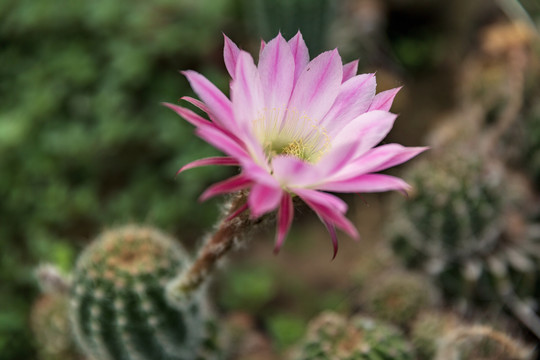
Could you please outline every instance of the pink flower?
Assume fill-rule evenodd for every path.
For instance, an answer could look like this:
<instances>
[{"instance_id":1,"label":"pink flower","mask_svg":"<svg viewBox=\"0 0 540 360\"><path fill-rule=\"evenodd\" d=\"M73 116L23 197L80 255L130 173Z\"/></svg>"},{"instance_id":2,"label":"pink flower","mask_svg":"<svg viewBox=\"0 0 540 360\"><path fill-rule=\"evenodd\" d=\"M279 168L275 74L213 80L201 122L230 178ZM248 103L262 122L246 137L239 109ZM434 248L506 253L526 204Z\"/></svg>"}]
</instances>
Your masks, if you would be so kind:
<instances>
[{"instance_id":1,"label":"pink flower","mask_svg":"<svg viewBox=\"0 0 540 360\"><path fill-rule=\"evenodd\" d=\"M421 147L404 147L398 144L387 144L375 147L391 130L396 116L388 111L399 88L375 94L376 82L374 73L357 75L358 60L343 65L338 50L325 52L310 61L307 47L300 32L287 42L280 34L266 44L262 42L258 66L249 53L241 50L225 35L224 58L226 67L232 79L230 86L230 99L199 73L192 71L183 72L201 101L188 97L181 98L208 113L208 120L181 106L165 104L195 126L197 135L229 156L200 159L182 167L179 172L195 167L209 165L225 165L240 166L241 173L208 188L201 196L203 200L219 194L249 189L248 200L243 210L249 209L254 218L278 208L278 216L275 249L279 250L290 228L293 217L293 197L297 196L315 211L330 233L334 248L334 257L337 250L336 226L354 238L358 237L357 230L345 216L347 209L346 202L326 192L377 192L393 190L406 191L409 186L402 180L392 176L374 173L407 161L427 148Z\"/></svg>"}]
</instances>

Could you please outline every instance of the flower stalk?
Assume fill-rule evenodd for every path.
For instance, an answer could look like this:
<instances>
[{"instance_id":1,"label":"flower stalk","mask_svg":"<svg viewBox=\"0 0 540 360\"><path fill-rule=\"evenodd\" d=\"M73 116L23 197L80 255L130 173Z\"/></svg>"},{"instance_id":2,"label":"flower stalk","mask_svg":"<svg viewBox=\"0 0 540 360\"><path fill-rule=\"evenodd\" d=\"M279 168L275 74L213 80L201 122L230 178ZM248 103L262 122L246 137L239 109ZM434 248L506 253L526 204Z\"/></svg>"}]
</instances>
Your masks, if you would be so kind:
<instances>
[{"instance_id":1,"label":"flower stalk","mask_svg":"<svg viewBox=\"0 0 540 360\"><path fill-rule=\"evenodd\" d=\"M176 278L172 280L167 289L168 296L174 299L182 298L194 292L202 286L215 269L219 261L232 249L243 241L247 239L247 234L260 220L251 218L246 206L247 196L242 192L234 196L226 206L226 214L219 224L217 229L206 241L200 250L194 262L186 269L180 272Z\"/></svg>"}]
</instances>

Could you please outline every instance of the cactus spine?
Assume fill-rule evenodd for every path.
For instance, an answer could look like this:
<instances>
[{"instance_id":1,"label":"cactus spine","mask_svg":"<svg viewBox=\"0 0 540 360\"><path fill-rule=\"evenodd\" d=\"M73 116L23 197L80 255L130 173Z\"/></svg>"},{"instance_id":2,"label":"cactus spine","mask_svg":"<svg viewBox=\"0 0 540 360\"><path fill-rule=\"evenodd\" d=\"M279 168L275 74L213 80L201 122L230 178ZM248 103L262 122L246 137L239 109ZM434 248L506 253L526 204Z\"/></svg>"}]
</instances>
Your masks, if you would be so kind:
<instances>
[{"instance_id":1,"label":"cactus spine","mask_svg":"<svg viewBox=\"0 0 540 360\"><path fill-rule=\"evenodd\" d=\"M377 359L398 360L412 360L414 357L410 346L401 333L395 328L382 322L361 316L355 316L349 320L344 317L332 312L325 312L320 315L309 324L305 339L299 348L298 353L292 359L297 360L373 360Z\"/></svg>"},{"instance_id":2,"label":"cactus spine","mask_svg":"<svg viewBox=\"0 0 540 360\"><path fill-rule=\"evenodd\" d=\"M77 341L87 355L100 360L139 360L151 359L174 360L215 359L211 320L206 307L204 290L199 290L181 303L171 303L166 299L166 284L190 262L187 254L174 240L153 229L130 226L104 233L81 254L74 271L71 291L70 314Z\"/></svg>"}]
</instances>

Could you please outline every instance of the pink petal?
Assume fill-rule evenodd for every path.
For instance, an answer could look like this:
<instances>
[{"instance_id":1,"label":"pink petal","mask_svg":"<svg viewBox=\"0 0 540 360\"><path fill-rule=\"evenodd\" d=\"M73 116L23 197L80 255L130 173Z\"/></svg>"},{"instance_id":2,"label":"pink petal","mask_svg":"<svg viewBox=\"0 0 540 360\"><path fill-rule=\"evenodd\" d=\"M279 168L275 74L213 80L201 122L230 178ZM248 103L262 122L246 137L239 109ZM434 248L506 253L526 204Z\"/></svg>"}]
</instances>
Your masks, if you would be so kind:
<instances>
[{"instance_id":1,"label":"pink petal","mask_svg":"<svg viewBox=\"0 0 540 360\"><path fill-rule=\"evenodd\" d=\"M279 184L274 177L270 174L270 170L266 161L263 163L258 163L249 158L241 161L242 168L245 173L253 182L257 183L264 184L271 187L279 187Z\"/></svg>"},{"instance_id":2,"label":"pink petal","mask_svg":"<svg viewBox=\"0 0 540 360\"><path fill-rule=\"evenodd\" d=\"M264 108L264 103L263 90L258 71L250 54L241 50L238 58L235 75L235 79L232 81L231 90L231 98L233 102L233 109L235 118L243 132L247 132L251 126L253 121L257 119L259 111Z\"/></svg>"},{"instance_id":3,"label":"pink petal","mask_svg":"<svg viewBox=\"0 0 540 360\"><path fill-rule=\"evenodd\" d=\"M185 96L181 97L181 99L186 101L197 107L209 115L211 115L211 111L209 109L204 103L197 99L188 96Z\"/></svg>"},{"instance_id":4,"label":"pink petal","mask_svg":"<svg viewBox=\"0 0 540 360\"><path fill-rule=\"evenodd\" d=\"M252 184L252 181L245 176L244 174L240 174L215 184L206 189L200 197L200 201L204 201L214 196L225 193L229 193L237 191L244 189L248 187Z\"/></svg>"},{"instance_id":5,"label":"pink petal","mask_svg":"<svg viewBox=\"0 0 540 360\"><path fill-rule=\"evenodd\" d=\"M358 159L354 161L354 165L357 171L357 174L371 172L377 172L403 163L409 160L428 149L428 147L407 147L397 144L387 144L372 149Z\"/></svg>"},{"instance_id":6,"label":"pink petal","mask_svg":"<svg viewBox=\"0 0 540 360\"><path fill-rule=\"evenodd\" d=\"M247 202L246 202L231 214L224 219L224 222L227 222L235 218L248 209L248 205Z\"/></svg>"},{"instance_id":7,"label":"pink petal","mask_svg":"<svg viewBox=\"0 0 540 360\"><path fill-rule=\"evenodd\" d=\"M346 213L348 206L344 201L337 197L333 195L323 192L311 189L306 189L296 188L291 191L304 198L308 198L312 202L326 206L336 210L341 213Z\"/></svg>"},{"instance_id":8,"label":"pink petal","mask_svg":"<svg viewBox=\"0 0 540 360\"><path fill-rule=\"evenodd\" d=\"M275 108L282 109L286 108L290 98L293 86L294 68L294 60L289 46L284 38L279 33L278 36L269 42L264 49L261 54L258 67L261 81L265 85L263 89L265 106L268 110Z\"/></svg>"},{"instance_id":9,"label":"pink petal","mask_svg":"<svg viewBox=\"0 0 540 360\"><path fill-rule=\"evenodd\" d=\"M326 221L338 227L346 233L352 238L357 239L359 235L354 225L342 214L332 209L319 204L314 204L309 201L303 199L318 215Z\"/></svg>"},{"instance_id":10,"label":"pink petal","mask_svg":"<svg viewBox=\"0 0 540 360\"><path fill-rule=\"evenodd\" d=\"M288 43L290 47L294 60L295 65L294 72L294 83L296 83L302 72L306 66L309 62L309 51L299 30L296 35L291 39L290 39Z\"/></svg>"},{"instance_id":11,"label":"pink petal","mask_svg":"<svg viewBox=\"0 0 540 360\"><path fill-rule=\"evenodd\" d=\"M233 115L232 105L229 99L213 84L210 81L200 74L194 71L189 70L182 72L187 78L192 88L207 106L215 117L214 121L219 124L222 128L231 130L232 132L236 128Z\"/></svg>"},{"instance_id":12,"label":"pink petal","mask_svg":"<svg viewBox=\"0 0 540 360\"><path fill-rule=\"evenodd\" d=\"M188 109L172 104L168 103L163 103L161 104L173 110L187 121L193 125L197 127L210 127L215 128L214 124L198 115L192 111Z\"/></svg>"},{"instance_id":13,"label":"pink petal","mask_svg":"<svg viewBox=\"0 0 540 360\"><path fill-rule=\"evenodd\" d=\"M356 156L359 156L379 143L388 133L392 128L394 122L397 116L394 114L383 111L376 110L365 113L353 120L347 125L343 127L341 131L333 138L333 145L343 144L351 142L355 142L357 145Z\"/></svg>"},{"instance_id":14,"label":"pink petal","mask_svg":"<svg viewBox=\"0 0 540 360\"><path fill-rule=\"evenodd\" d=\"M330 181L344 180L364 174L380 171L402 163L407 161L429 148L425 147L404 147L398 144L387 144L372 149L368 151L363 155L353 160L337 171L334 171Z\"/></svg>"},{"instance_id":15,"label":"pink petal","mask_svg":"<svg viewBox=\"0 0 540 360\"><path fill-rule=\"evenodd\" d=\"M329 197L337 198L331 195L314 190L302 189L295 189L294 192L310 207L323 219L328 222L335 225L345 231L349 235L354 238L358 237L357 231L352 223L342 214L343 212L333 206L327 201Z\"/></svg>"},{"instance_id":16,"label":"pink petal","mask_svg":"<svg viewBox=\"0 0 540 360\"><path fill-rule=\"evenodd\" d=\"M359 60L355 60L343 65L343 77L342 82L344 83L345 82L356 75L358 70L358 66Z\"/></svg>"},{"instance_id":17,"label":"pink petal","mask_svg":"<svg viewBox=\"0 0 540 360\"><path fill-rule=\"evenodd\" d=\"M220 150L227 154L240 160L245 158L249 158L249 156L243 147L237 142L229 136L223 132L217 129L213 128L199 128L194 132L201 138Z\"/></svg>"},{"instance_id":18,"label":"pink petal","mask_svg":"<svg viewBox=\"0 0 540 360\"><path fill-rule=\"evenodd\" d=\"M282 196L283 190L278 187L272 187L261 184L255 183L251 189L248 200L250 210L253 218L257 218L266 213L275 209L278 205Z\"/></svg>"},{"instance_id":19,"label":"pink petal","mask_svg":"<svg viewBox=\"0 0 540 360\"><path fill-rule=\"evenodd\" d=\"M387 90L379 93L374 97L372 102L368 111L377 110L389 111L395 97L399 91L402 87Z\"/></svg>"},{"instance_id":20,"label":"pink petal","mask_svg":"<svg viewBox=\"0 0 540 360\"><path fill-rule=\"evenodd\" d=\"M293 205L292 198L287 192L283 192L281 199L280 206L278 213L278 221L276 235L276 240L275 244L274 253L280 252L279 251L291 226L294 215L294 210Z\"/></svg>"},{"instance_id":21,"label":"pink petal","mask_svg":"<svg viewBox=\"0 0 540 360\"><path fill-rule=\"evenodd\" d=\"M196 160L190 163L185 165L181 168L180 168L176 174L177 175L182 172L186 170L198 167L212 165L234 166L238 166L240 164L237 159L230 157L210 157Z\"/></svg>"},{"instance_id":22,"label":"pink petal","mask_svg":"<svg viewBox=\"0 0 540 360\"><path fill-rule=\"evenodd\" d=\"M299 113L304 114L316 123L321 120L331 107L339 92L342 78L342 70L341 59L336 49L321 54L311 61L300 75L293 91L288 109L296 109Z\"/></svg>"},{"instance_id":23,"label":"pink petal","mask_svg":"<svg viewBox=\"0 0 540 360\"><path fill-rule=\"evenodd\" d=\"M327 229L331 237L332 244L333 248L333 254L332 261L336 257L338 249L338 241L335 226L331 223L322 218L319 219L323 222L323 223Z\"/></svg>"},{"instance_id":24,"label":"pink petal","mask_svg":"<svg viewBox=\"0 0 540 360\"><path fill-rule=\"evenodd\" d=\"M213 125L217 122L215 122L215 117L206 105L202 102L196 99L186 96L185 96L180 99L187 101L197 107L201 110L207 113L210 118L214 123L209 124L213 127L217 127L222 131L228 136L233 139L237 142L241 143L242 142L232 131L235 129L227 129L220 126ZM198 117L200 117L198 115L190 111L190 114L192 114ZM206 121L208 120L204 119L202 119Z\"/></svg>"},{"instance_id":25,"label":"pink petal","mask_svg":"<svg viewBox=\"0 0 540 360\"><path fill-rule=\"evenodd\" d=\"M330 135L335 134L352 120L367 111L375 95L376 81L374 74L361 74L350 79L341 85L338 96L330 109L321 122L326 128Z\"/></svg>"},{"instance_id":26,"label":"pink petal","mask_svg":"<svg viewBox=\"0 0 540 360\"><path fill-rule=\"evenodd\" d=\"M336 146L332 147L329 152L322 157L319 161L316 166L321 173L324 177L330 176L334 177L336 173L340 173L351 161L356 155L360 142L349 142L344 144L336 144Z\"/></svg>"},{"instance_id":27,"label":"pink petal","mask_svg":"<svg viewBox=\"0 0 540 360\"><path fill-rule=\"evenodd\" d=\"M223 33L224 39L224 59L225 65L230 76L234 79L236 67L237 59L240 51L237 45L232 41Z\"/></svg>"},{"instance_id":28,"label":"pink petal","mask_svg":"<svg viewBox=\"0 0 540 360\"><path fill-rule=\"evenodd\" d=\"M306 187L319 181L321 177L318 171L318 168L298 158L291 156L282 156L275 156L272 160L273 175L279 182L282 186L286 187L290 186L297 187Z\"/></svg>"},{"instance_id":29,"label":"pink petal","mask_svg":"<svg viewBox=\"0 0 540 360\"><path fill-rule=\"evenodd\" d=\"M401 179L392 176L380 174L365 174L345 180L333 181L318 186L318 189L327 191L340 192L357 192L361 193L372 192L381 192L395 190L406 193L406 191L411 187Z\"/></svg>"}]
</instances>

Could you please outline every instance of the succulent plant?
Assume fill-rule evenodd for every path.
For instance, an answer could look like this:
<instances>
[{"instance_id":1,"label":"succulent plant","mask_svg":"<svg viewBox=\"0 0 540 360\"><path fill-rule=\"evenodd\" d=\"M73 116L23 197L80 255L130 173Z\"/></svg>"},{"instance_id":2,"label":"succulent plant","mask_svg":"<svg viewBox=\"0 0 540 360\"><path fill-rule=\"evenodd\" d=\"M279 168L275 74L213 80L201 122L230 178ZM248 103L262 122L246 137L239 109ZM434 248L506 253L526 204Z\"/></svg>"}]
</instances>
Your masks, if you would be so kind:
<instances>
[{"instance_id":1,"label":"succulent plant","mask_svg":"<svg viewBox=\"0 0 540 360\"><path fill-rule=\"evenodd\" d=\"M442 313L433 311L421 312L411 326L410 337L418 359L421 360L431 360L435 356L439 344L443 335L451 329L456 327L459 323L459 319L454 315L450 313Z\"/></svg>"},{"instance_id":2,"label":"succulent plant","mask_svg":"<svg viewBox=\"0 0 540 360\"><path fill-rule=\"evenodd\" d=\"M293 357L294 360L353 360L390 359L395 360L414 359L412 348L398 329L388 324L370 318L357 315L349 319L332 312L325 312L320 315L309 324L306 336Z\"/></svg>"},{"instance_id":3,"label":"succulent plant","mask_svg":"<svg viewBox=\"0 0 540 360\"><path fill-rule=\"evenodd\" d=\"M503 333L496 330L489 326L474 325L457 327L445 335L441 340L436 354L434 360L528 360L533 358L533 350L519 341Z\"/></svg>"},{"instance_id":4,"label":"succulent plant","mask_svg":"<svg viewBox=\"0 0 540 360\"><path fill-rule=\"evenodd\" d=\"M444 313L431 311L421 313L411 327L411 339L417 356L419 360L506 360L519 360L532 359L533 349L521 341L495 329L490 325L467 324L452 313Z\"/></svg>"},{"instance_id":5,"label":"succulent plant","mask_svg":"<svg viewBox=\"0 0 540 360\"><path fill-rule=\"evenodd\" d=\"M465 299L469 302L491 303L509 290L523 298L538 298L540 271L540 254L538 250L540 238L532 234L531 229L514 210L515 199L511 198L516 192L504 179L501 173L486 167L480 158L471 153L451 151L437 161L427 161L410 170L408 179L416 190L410 199L399 204L396 209L396 218L389 236L396 254L411 268L421 269L431 276L444 292L445 298ZM500 301L496 305L500 307Z\"/></svg>"},{"instance_id":6,"label":"succulent plant","mask_svg":"<svg viewBox=\"0 0 540 360\"><path fill-rule=\"evenodd\" d=\"M76 346L73 340L68 315L68 306L69 300L65 294L54 294L48 293L41 296L34 302L31 312L30 319L30 323L37 347L39 360L55 360L59 359L70 360L74 360L80 358L76 351Z\"/></svg>"},{"instance_id":7,"label":"succulent plant","mask_svg":"<svg viewBox=\"0 0 540 360\"><path fill-rule=\"evenodd\" d=\"M166 284L190 262L189 257L176 241L153 229L131 226L105 232L82 253L73 272L70 306L71 319L77 341L87 355L100 360L147 359L177 360L212 359L217 357L215 329L208 311L204 291L200 290L184 298L182 303L173 303L166 296Z\"/></svg>"},{"instance_id":8,"label":"succulent plant","mask_svg":"<svg viewBox=\"0 0 540 360\"><path fill-rule=\"evenodd\" d=\"M425 276L401 270L384 273L379 276L375 276L369 281L361 292L359 300L369 314L374 316L379 319L387 321L397 325L404 326L408 325L417 315L420 311L433 306L436 301L436 291Z\"/></svg>"}]
</instances>

